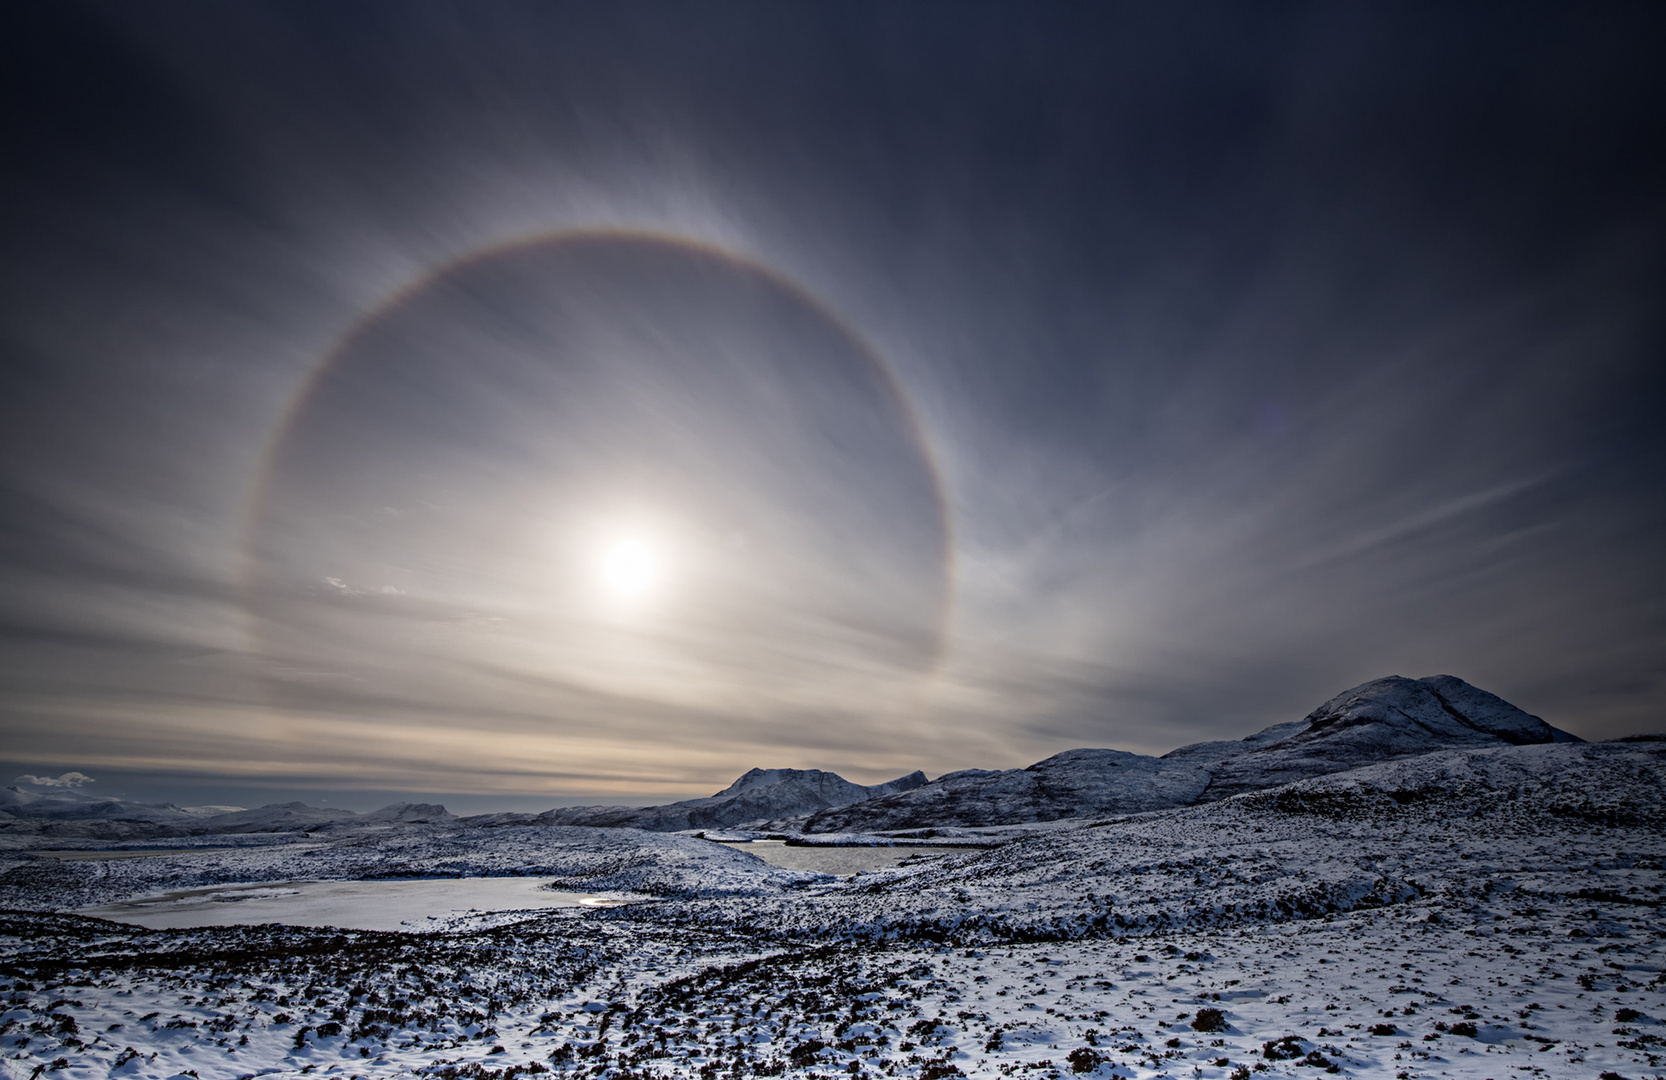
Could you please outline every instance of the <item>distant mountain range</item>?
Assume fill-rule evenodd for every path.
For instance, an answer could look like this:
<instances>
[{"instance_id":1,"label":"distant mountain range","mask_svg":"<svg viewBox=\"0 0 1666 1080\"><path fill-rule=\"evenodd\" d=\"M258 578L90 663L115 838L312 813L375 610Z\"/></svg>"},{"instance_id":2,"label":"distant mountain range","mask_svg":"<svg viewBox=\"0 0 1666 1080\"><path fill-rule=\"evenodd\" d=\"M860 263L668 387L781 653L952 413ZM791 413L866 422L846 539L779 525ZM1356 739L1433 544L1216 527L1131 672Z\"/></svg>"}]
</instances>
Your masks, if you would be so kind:
<instances>
[{"instance_id":1,"label":"distant mountain range","mask_svg":"<svg viewBox=\"0 0 1666 1080\"><path fill-rule=\"evenodd\" d=\"M587 806L554 809L529 819L540 824L638 828L653 831L730 828L746 824L807 817L815 813L913 791L929 784L922 770L879 785L865 786L852 783L829 771L755 768L741 776L734 784L710 797L651 807ZM522 815L494 815L491 823L522 824Z\"/></svg>"},{"instance_id":2,"label":"distant mountain range","mask_svg":"<svg viewBox=\"0 0 1666 1080\"><path fill-rule=\"evenodd\" d=\"M1583 741L1452 675L1415 679L1393 676L1368 682L1332 698L1301 720L1272 726L1242 740L1195 743L1157 757L1100 749L1069 750L1025 768L995 772L970 770L948 774L914 791L817 813L803 823L804 833L885 832L946 826L984 826L1055 820L1092 815L1150 811L1213 801L1232 795L1440 750Z\"/></svg>"},{"instance_id":3,"label":"distant mountain range","mask_svg":"<svg viewBox=\"0 0 1666 1080\"><path fill-rule=\"evenodd\" d=\"M92 795L79 790L59 788L28 790L22 786L0 788L0 838L16 835L42 835L66 839L133 840L167 837L269 833L297 833L338 826L383 827L398 824L427 824L454 823L459 820L440 805L400 803L363 815L344 809L314 807L298 801L247 809L221 806L181 807L169 803L149 804Z\"/></svg>"},{"instance_id":4,"label":"distant mountain range","mask_svg":"<svg viewBox=\"0 0 1666 1080\"><path fill-rule=\"evenodd\" d=\"M501 827L551 825L625 827L655 831L750 829L821 835L841 833L927 833L936 828L1007 825L1188 806L1434 751L1582 741L1453 676L1414 679L1397 676L1374 680L1340 694L1298 721L1275 725L1242 740L1196 743L1157 757L1106 749L1071 749L1019 770L963 770L929 781L918 771L883 784L862 786L822 770L753 769L713 796L651 807L591 806L558 808L539 814L509 813L457 818L440 805L401 803L367 814L288 803L249 809L142 804L90 795L75 789L0 788L0 838L34 836L104 840L423 826Z\"/></svg>"}]
</instances>

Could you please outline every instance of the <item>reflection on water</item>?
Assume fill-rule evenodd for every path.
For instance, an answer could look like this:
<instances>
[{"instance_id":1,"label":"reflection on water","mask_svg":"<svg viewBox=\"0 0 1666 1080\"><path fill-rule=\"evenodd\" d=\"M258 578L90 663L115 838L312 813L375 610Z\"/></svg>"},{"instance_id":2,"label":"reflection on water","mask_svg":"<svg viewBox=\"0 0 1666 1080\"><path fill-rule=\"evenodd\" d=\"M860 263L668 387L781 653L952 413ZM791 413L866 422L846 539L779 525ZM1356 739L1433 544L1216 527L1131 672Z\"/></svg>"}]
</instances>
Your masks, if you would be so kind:
<instances>
[{"instance_id":1,"label":"reflection on water","mask_svg":"<svg viewBox=\"0 0 1666 1080\"><path fill-rule=\"evenodd\" d=\"M158 929L277 923L288 925L410 932L440 929L448 922L468 914L581 906L611 906L621 901L586 894L551 891L543 886L543 879L527 877L475 877L471 878L357 881L296 881L228 884L180 890L82 909L78 913ZM937 846L855 847L790 846L779 840L731 845L779 867L848 877L969 849Z\"/></svg>"},{"instance_id":2,"label":"reflection on water","mask_svg":"<svg viewBox=\"0 0 1666 1080\"><path fill-rule=\"evenodd\" d=\"M965 852L966 848L944 847L939 846L845 847L789 845L782 841L757 840L747 843L728 845L750 853L774 865L795 870L806 870L844 877L886 869L903 862L935 857L956 851Z\"/></svg>"},{"instance_id":3,"label":"reflection on water","mask_svg":"<svg viewBox=\"0 0 1666 1080\"><path fill-rule=\"evenodd\" d=\"M475 877L444 879L353 881L310 881L231 884L176 891L114 904L81 909L81 914L158 929L274 923L296 926L328 926L363 930L418 931L437 929L436 923L459 913L530 910L596 904L599 899L588 894L550 891L542 887L544 879L525 877Z\"/></svg>"}]
</instances>

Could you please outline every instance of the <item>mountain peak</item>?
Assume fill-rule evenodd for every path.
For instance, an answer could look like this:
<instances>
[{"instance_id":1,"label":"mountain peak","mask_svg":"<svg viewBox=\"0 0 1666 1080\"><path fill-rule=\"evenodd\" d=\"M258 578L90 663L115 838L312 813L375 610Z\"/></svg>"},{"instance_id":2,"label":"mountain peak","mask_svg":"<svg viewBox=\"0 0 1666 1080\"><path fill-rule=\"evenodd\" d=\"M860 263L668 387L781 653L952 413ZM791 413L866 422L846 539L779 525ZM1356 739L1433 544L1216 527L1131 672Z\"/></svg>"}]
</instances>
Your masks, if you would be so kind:
<instances>
[{"instance_id":1,"label":"mountain peak","mask_svg":"<svg viewBox=\"0 0 1666 1080\"><path fill-rule=\"evenodd\" d=\"M711 798L722 798L737 795L751 789L787 782L802 782L812 784L849 783L836 774L822 770L803 770L787 768L763 769L755 767L749 770L728 787L714 794Z\"/></svg>"},{"instance_id":2,"label":"mountain peak","mask_svg":"<svg viewBox=\"0 0 1666 1080\"><path fill-rule=\"evenodd\" d=\"M450 813L442 804L399 802L361 816L360 820L368 822L393 821L408 823L423 823L455 820L455 816Z\"/></svg>"},{"instance_id":3,"label":"mountain peak","mask_svg":"<svg viewBox=\"0 0 1666 1080\"><path fill-rule=\"evenodd\" d=\"M928 783L921 770L882 784L864 787L831 772L813 769L772 769L752 768L714 796L661 806L635 808L598 806L559 808L538 816L548 823L638 828L656 831L673 831L697 828L760 827L824 810L908 791Z\"/></svg>"},{"instance_id":4,"label":"mountain peak","mask_svg":"<svg viewBox=\"0 0 1666 1080\"><path fill-rule=\"evenodd\" d=\"M1394 675L1359 684L1323 703L1299 723L1267 729L1262 735L1293 729L1290 734L1209 764L1212 775L1205 797L1210 800L1375 763L1439 750L1580 741L1500 698L1451 675L1438 675L1415 679Z\"/></svg>"},{"instance_id":5,"label":"mountain peak","mask_svg":"<svg viewBox=\"0 0 1666 1080\"><path fill-rule=\"evenodd\" d=\"M1459 743L1503 741L1515 745L1572 740L1565 732L1559 741L1556 728L1490 693L1448 674L1414 679L1396 675L1376 679L1347 690L1319 706L1303 720L1309 726L1289 741L1296 742L1331 736L1334 731L1379 724L1398 735L1421 743L1430 739Z\"/></svg>"},{"instance_id":6,"label":"mountain peak","mask_svg":"<svg viewBox=\"0 0 1666 1080\"><path fill-rule=\"evenodd\" d=\"M1049 820L1103 813L1132 813L1202 802L1433 751L1581 741L1500 698L1447 674L1414 679L1393 675L1366 682L1333 697L1302 719L1274 725L1240 740L1220 740L1181 747L1160 758L1103 749L1070 749L1020 770L953 773L913 791L817 812L805 825L806 832L868 831L940 825L987 825Z\"/></svg>"}]
</instances>

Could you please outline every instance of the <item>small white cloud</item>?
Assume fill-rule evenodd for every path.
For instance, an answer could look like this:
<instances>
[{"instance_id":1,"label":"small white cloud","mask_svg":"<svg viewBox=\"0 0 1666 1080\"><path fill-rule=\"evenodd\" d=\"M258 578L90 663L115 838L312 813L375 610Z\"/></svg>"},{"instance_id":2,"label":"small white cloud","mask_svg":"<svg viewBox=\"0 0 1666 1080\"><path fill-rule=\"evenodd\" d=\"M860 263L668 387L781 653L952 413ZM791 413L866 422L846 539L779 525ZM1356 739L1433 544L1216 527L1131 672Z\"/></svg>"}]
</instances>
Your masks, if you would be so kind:
<instances>
[{"instance_id":1,"label":"small white cloud","mask_svg":"<svg viewBox=\"0 0 1666 1080\"><path fill-rule=\"evenodd\" d=\"M43 777L26 774L16 777L16 782L41 787L76 788L95 782L91 777L77 771L69 771L55 778L51 777Z\"/></svg>"},{"instance_id":2,"label":"small white cloud","mask_svg":"<svg viewBox=\"0 0 1666 1080\"><path fill-rule=\"evenodd\" d=\"M367 595L405 595L404 590L390 584L380 586L358 587L349 584L342 577L328 576L321 580L335 595L347 597L359 597Z\"/></svg>"}]
</instances>

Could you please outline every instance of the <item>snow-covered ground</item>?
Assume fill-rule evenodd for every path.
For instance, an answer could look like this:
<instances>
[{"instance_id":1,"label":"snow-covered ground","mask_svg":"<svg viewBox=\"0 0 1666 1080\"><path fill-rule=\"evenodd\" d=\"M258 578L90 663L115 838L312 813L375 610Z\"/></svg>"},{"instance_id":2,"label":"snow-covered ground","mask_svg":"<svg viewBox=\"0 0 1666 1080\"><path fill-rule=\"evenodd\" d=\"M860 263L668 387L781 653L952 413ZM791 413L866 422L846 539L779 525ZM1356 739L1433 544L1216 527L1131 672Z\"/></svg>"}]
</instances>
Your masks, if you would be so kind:
<instances>
[{"instance_id":1,"label":"snow-covered ground","mask_svg":"<svg viewBox=\"0 0 1666 1080\"><path fill-rule=\"evenodd\" d=\"M793 870L807 871L841 877L872 873L906 863L913 864L925 859L954 852L954 848L930 845L886 846L861 845L855 846L820 846L790 845L782 841L764 839L745 844L738 848L773 865Z\"/></svg>"},{"instance_id":2,"label":"snow-covered ground","mask_svg":"<svg viewBox=\"0 0 1666 1080\"><path fill-rule=\"evenodd\" d=\"M629 1077L857 1076L1198 1077L1337 1074L1390 1077L1666 1077L1666 894L1666 745L1550 744L1452 751L1390 762L1203 805L1050 825L991 849L959 851L847 880L769 866L740 847L635 830L406 828L384 834L156 859L72 863L15 856L0 878L0 903L18 909L0 919L0 1067L16 1077L432 1076L483 1079L542 1074ZM502 913L444 932L413 934L268 926L158 931L63 914L62 909L144 891L298 879L405 878L443 873L532 877L578 892L629 890L659 902L618 908Z\"/></svg>"},{"instance_id":3,"label":"snow-covered ground","mask_svg":"<svg viewBox=\"0 0 1666 1080\"><path fill-rule=\"evenodd\" d=\"M480 877L537 877L559 890L588 893L617 892L662 896L758 895L798 887L820 876L772 866L733 845L716 844L689 836L622 829L517 826L494 829L419 825L370 833L352 832L335 839L294 833L288 843L159 855L149 859L64 861L56 857L38 858L24 851L0 852L0 906L68 910L123 901L144 894L238 883Z\"/></svg>"}]
</instances>

